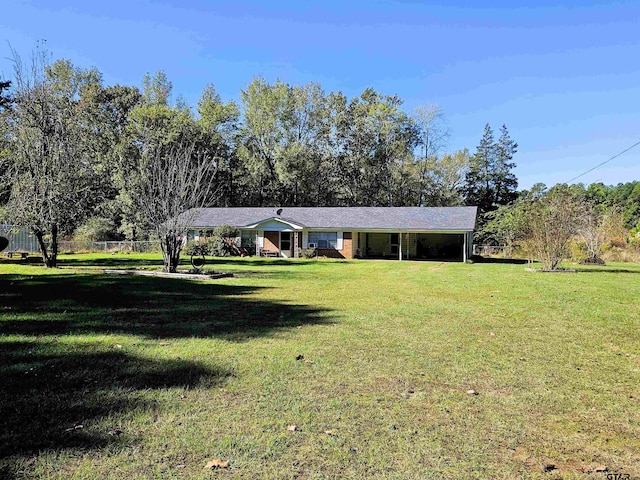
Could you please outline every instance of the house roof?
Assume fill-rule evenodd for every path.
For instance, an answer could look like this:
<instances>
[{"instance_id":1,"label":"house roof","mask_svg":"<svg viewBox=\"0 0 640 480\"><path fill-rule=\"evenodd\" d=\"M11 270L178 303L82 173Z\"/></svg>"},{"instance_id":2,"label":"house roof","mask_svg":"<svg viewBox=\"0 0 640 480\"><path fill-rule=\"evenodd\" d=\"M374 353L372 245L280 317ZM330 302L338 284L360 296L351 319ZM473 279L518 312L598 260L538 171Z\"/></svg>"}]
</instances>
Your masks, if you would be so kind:
<instances>
[{"instance_id":1,"label":"house roof","mask_svg":"<svg viewBox=\"0 0 640 480\"><path fill-rule=\"evenodd\" d=\"M379 230L454 231L473 231L475 227L477 207L469 207L283 207L279 216L275 207L249 207L201 208L194 217L193 227L204 228L226 225L241 227L258 224L278 216L287 222L315 229L326 229L337 230L346 229Z\"/></svg>"}]
</instances>

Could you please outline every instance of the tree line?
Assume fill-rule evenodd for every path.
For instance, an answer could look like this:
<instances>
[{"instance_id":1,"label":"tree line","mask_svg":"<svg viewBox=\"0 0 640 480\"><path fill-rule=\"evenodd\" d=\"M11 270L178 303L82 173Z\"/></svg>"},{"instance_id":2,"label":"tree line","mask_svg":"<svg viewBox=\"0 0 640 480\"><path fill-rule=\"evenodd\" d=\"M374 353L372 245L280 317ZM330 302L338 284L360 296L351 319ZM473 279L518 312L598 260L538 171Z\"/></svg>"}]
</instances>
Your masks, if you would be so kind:
<instances>
[{"instance_id":1,"label":"tree line","mask_svg":"<svg viewBox=\"0 0 640 480\"><path fill-rule=\"evenodd\" d=\"M439 206L478 205L481 234L487 238L498 236L484 226L500 219L505 206L514 205L522 197L514 171L517 145L503 124L496 139L488 123L473 155L467 150L447 151L448 128L442 108L429 104L408 115L402 108L402 99L367 88L358 96L349 98L339 91L327 93L316 82L301 86L255 78L240 93L240 102L224 101L209 83L193 108L179 95L174 101L172 83L162 71L144 76L142 86L104 85L101 73L95 68L82 69L63 59L52 61L48 53L38 48L27 63L13 51L14 76L0 81L0 216L3 221L28 227L39 241L46 266L56 266L58 236L74 235L92 240L145 239L151 234L161 239L168 269L175 268L180 250L180 231L188 221L181 213L198 206ZM610 194L604 185L589 188L588 198L596 202L621 204L624 194ZM639 215L636 204L624 208L625 224L635 226Z\"/></svg>"},{"instance_id":2,"label":"tree line","mask_svg":"<svg viewBox=\"0 0 640 480\"><path fill-rule=\"evenodd\" d=\"M594 183L586 187L582 184L567 185L560 183L548 189L544 184L536 184L529 190L522 190L515 200L485 214L480 231L480 237L504 246L506 256L512 256L516 248L531 258L539 260L545 270L557 270L563 258L571 258L574 262L588 264L602 264L605 252L614 248L640 253L640 182L634 181L614 186L607 186L601 183Z\"/></svg>"}]
</instances>

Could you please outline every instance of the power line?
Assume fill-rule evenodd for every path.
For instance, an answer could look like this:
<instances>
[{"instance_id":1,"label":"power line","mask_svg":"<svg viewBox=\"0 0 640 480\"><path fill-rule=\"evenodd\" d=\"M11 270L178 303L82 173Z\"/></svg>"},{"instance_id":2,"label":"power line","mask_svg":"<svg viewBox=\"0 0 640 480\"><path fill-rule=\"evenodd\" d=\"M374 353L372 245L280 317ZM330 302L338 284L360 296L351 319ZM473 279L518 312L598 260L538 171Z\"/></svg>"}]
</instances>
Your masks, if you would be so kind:
<instances>
[{"instance_id":1,"label":"power line","mask_svg":"<svg viewBox=\"0 0 640 480\"><path fill-rule=\"evenodd\" d=\"M613 156L601 163L597 165L575 177L574 177L565 183L569 183L585 175L607 163L623 154L637 146L640 145L640 141L638 141L638 142L634 144L626 149Z\"/></svg>"}]
</instances>

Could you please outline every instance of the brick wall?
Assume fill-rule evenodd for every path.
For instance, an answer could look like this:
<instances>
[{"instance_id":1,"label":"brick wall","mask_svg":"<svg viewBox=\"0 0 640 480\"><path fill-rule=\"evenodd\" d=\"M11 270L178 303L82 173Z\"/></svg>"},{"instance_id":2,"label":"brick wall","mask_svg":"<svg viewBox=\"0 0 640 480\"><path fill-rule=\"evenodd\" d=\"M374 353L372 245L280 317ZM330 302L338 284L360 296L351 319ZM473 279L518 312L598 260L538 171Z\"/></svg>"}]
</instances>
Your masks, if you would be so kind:
<instances>
[{"instance_id":1,"label":"brick wall","mask_svg":"<svg viewBox=\"0 0 640 480\"><path fill-rule=\"evenodd\" d=\"M324 249L318 248L317 252L319 256L325 256L329 258L353 259L353 245L352 232L343 232L343 250L328 249Z\"/></svg>"},{"instance_id":2,"label":"brick wall","mask_svg":"<svg viewBox=\"0 0 640 480\"><path fill-rule=\"evenodd\" d=\"M264 231L264 249L268 251L279 251L279 232L275 231Z\"/></svg>"}]
</instances>

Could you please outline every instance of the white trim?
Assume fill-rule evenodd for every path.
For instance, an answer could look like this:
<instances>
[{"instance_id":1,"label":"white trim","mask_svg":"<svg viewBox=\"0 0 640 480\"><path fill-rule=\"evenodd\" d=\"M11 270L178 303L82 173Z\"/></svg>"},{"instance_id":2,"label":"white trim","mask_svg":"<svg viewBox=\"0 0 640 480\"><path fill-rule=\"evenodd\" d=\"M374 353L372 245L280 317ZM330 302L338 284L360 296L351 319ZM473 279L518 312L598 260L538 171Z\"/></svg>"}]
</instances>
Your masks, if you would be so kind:
<instances>
[{"instance_id":1,"label":"white trim","mask_svg":"<svg viewBox=\"0 0 640 480\"><path fill-rule=\"evenodd\" d=\"M280 255L286 258L289 258L293 257L293 237L292 232L286 231L280 231L279 234L279 247L278 249L280 253ZM283 233L287 233L289 234L289 238L290 248L287 250L283 250L282 247L282 235Z\"/></svg>"},{"instance_id":2,"label":"white trim","mask_svg":"<svg viewBox=\"0 0 640 480\"><path fill-rule=\"evenodd\" d=\"M305 231L312 232L334 232L347 231L369 233L396 233L400 230L397 228L367 228L351 227L333 228L313 227L305 228ZM471 233L471 230L448 230L444 229L436 230L412 229L402 228L402 232L421 233L447 233L456 234Z\"/></svg>"},{"instance_id":3,"label":"white trim","mask_svg":"<svg viewBox=\"0 0 640 480\"><path fill-rule=\"evenodd\" d=\"M253 229L263 224L274 221L285 224L291 227L295 230L302 230L304 227L301 225L295 224L291 222L278 217L271 217L249 225L247 225L243 228Z\"/></svg>"}]
</instances>

